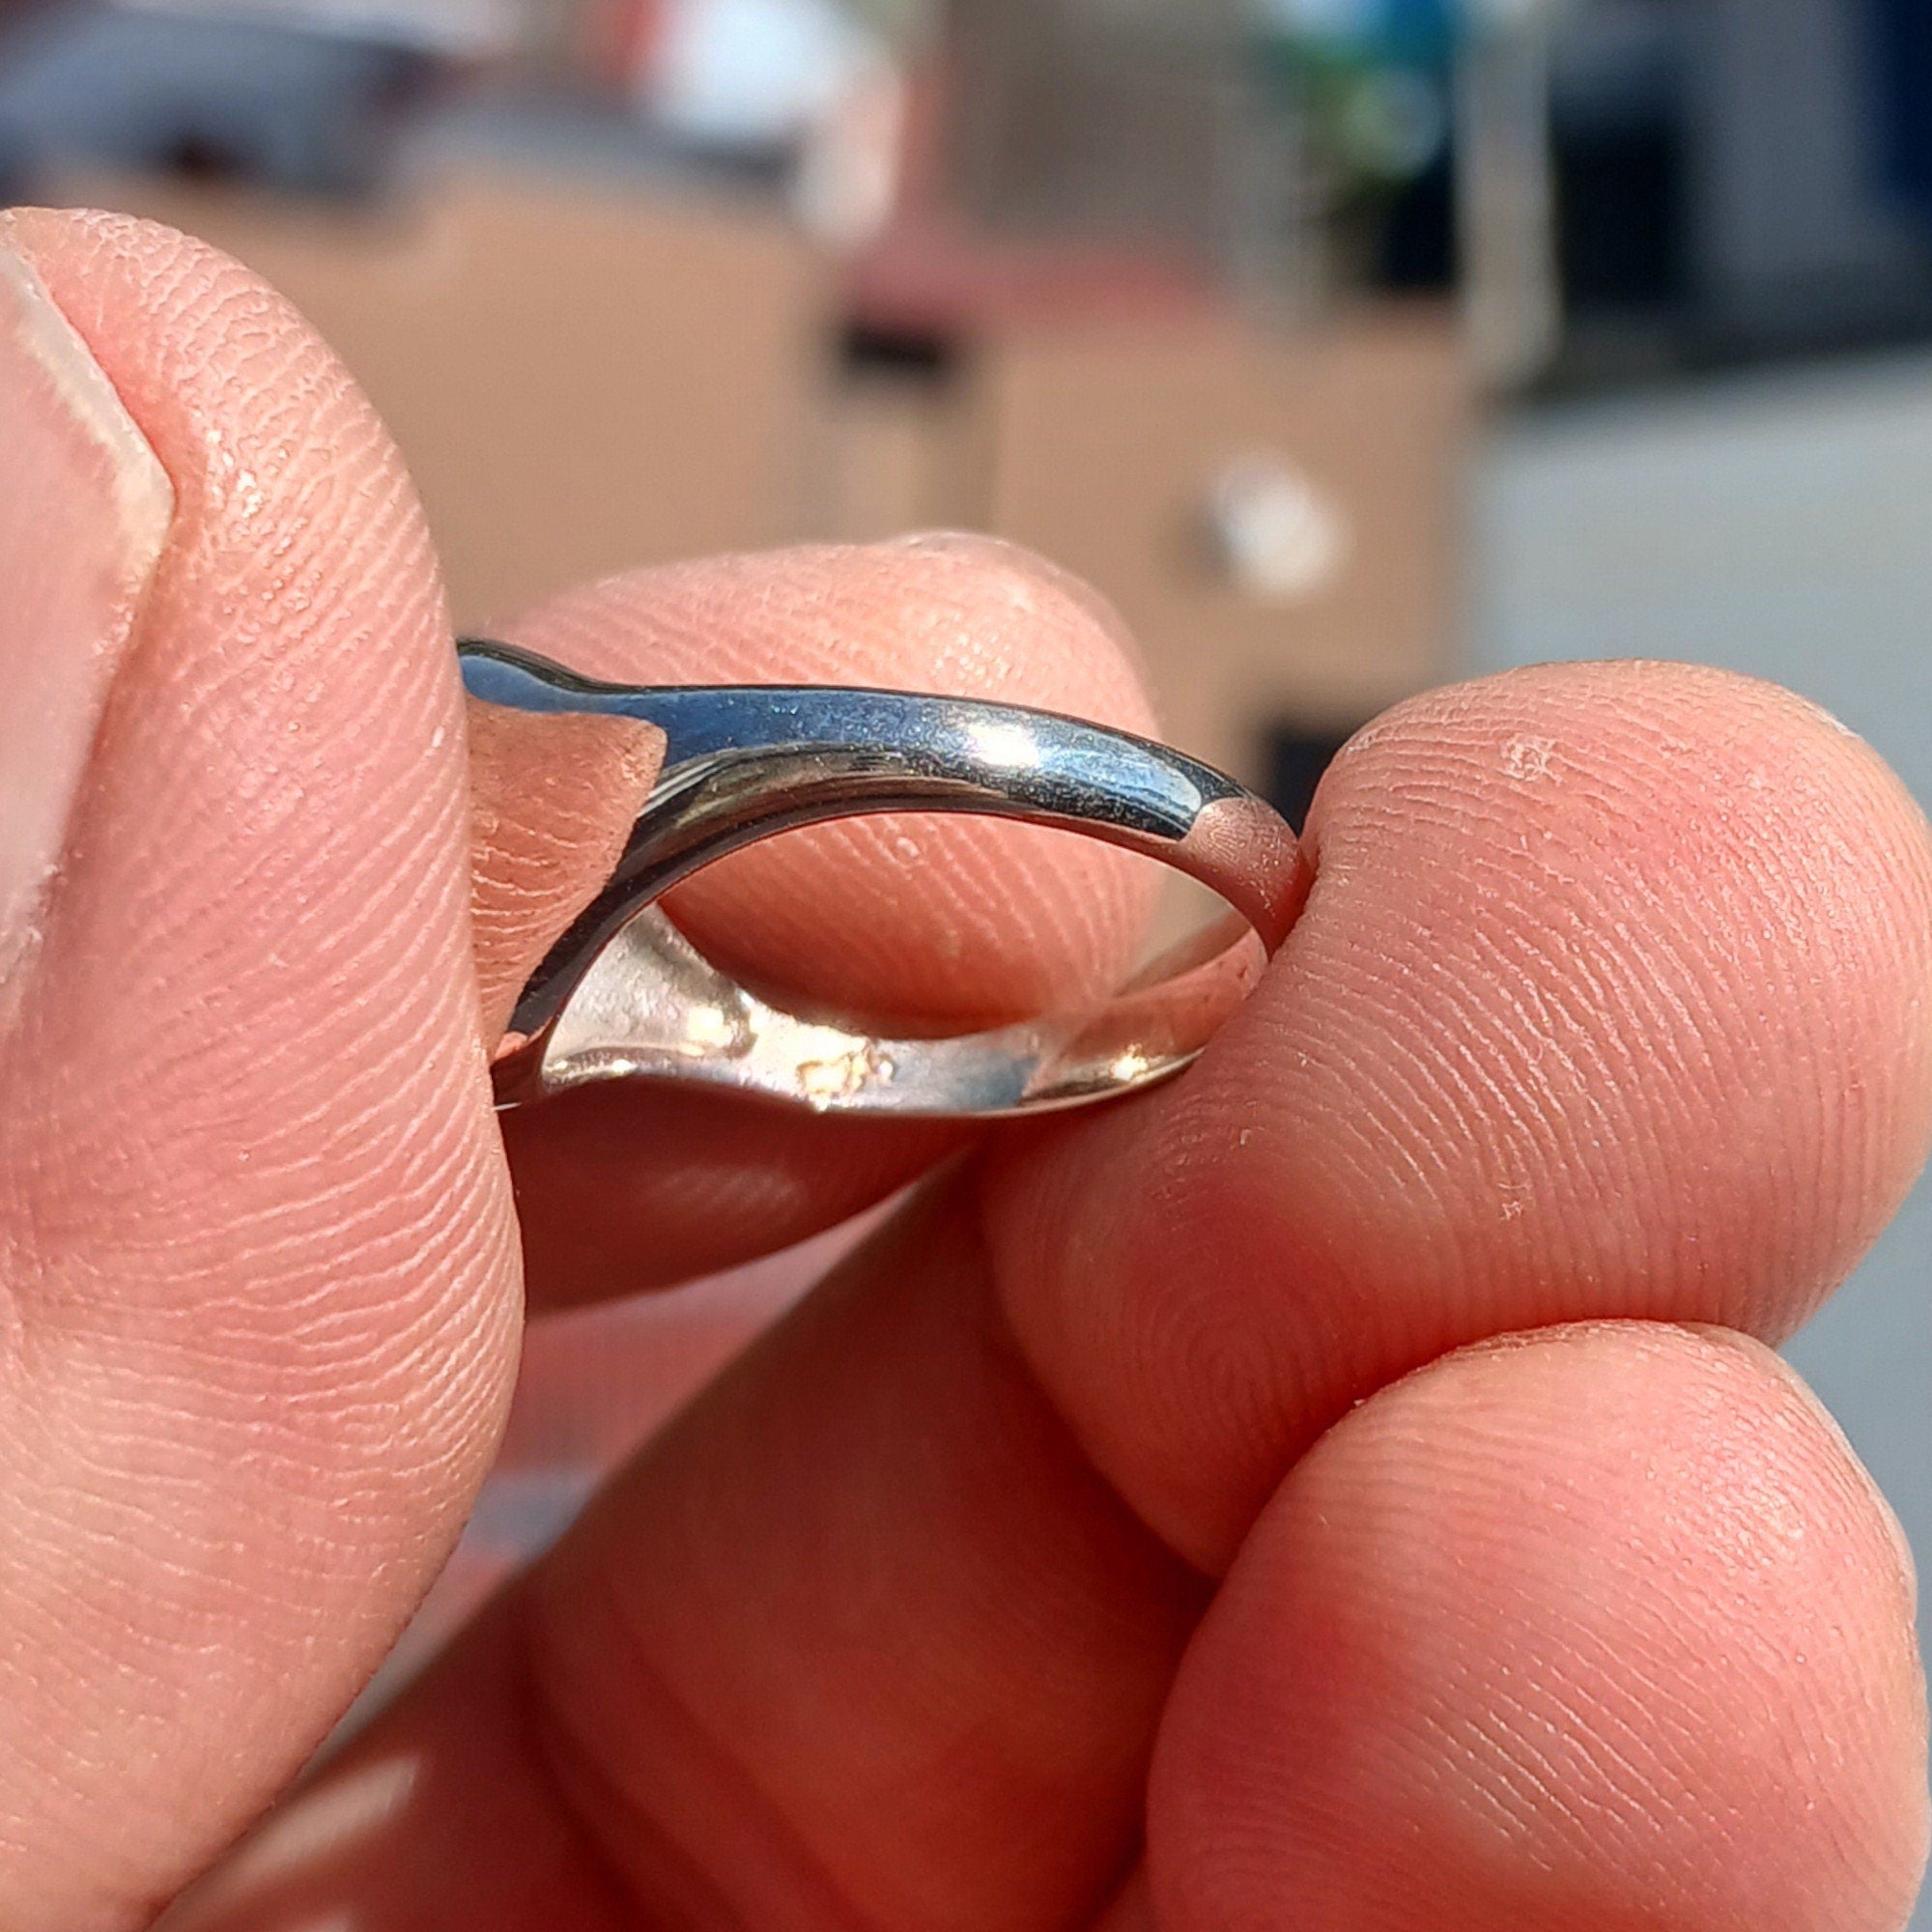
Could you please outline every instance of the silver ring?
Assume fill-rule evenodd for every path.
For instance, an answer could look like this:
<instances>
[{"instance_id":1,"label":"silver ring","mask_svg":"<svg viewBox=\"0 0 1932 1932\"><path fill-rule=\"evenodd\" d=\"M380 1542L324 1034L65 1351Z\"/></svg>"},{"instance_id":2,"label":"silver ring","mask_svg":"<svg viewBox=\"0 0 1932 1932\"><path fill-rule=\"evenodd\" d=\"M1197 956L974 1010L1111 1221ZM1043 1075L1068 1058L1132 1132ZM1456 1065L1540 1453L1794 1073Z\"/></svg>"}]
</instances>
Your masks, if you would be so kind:
<instances>
[{"instance_id":1,"label":"silver ring","mask_svg":"<svg viewBox=\"0 0 1932 1932\"><path fill-rule=\"evenodd\" d=\"M466 639L457 647L471 696L527 712L613 714L656 724L668 740L664 765L611 881L561 938L526 986L510 1024L517 1043L495 1064L498 1106L517 1105L599 1080L637 1077L697 1081L822 1112L979 1118L1075 1105L1146 1085L1184 1066L1246 993L1293 921L1298 880L1295 837L1270 806L1221 773L1153 742L1053 714L975 700L836 687L622 687L592 681L514 646ZM948 811L1009 817L1075 831L1158 859L1218 892L1235 913L1143 974L1102 1008L952 1037L890 1039L808 1019L769 1005L708 963L653 904L670 887L725 854L787 829L834 818L888 811Z\"/></svg>"}]
</instances>

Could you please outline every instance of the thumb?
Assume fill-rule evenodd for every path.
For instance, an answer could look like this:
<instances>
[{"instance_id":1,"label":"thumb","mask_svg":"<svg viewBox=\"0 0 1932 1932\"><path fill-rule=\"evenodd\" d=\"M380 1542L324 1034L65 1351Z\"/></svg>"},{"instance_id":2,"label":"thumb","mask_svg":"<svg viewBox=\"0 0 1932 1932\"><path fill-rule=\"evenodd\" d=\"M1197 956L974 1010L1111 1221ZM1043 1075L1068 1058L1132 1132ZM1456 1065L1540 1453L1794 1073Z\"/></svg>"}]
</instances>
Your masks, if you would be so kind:
<instances>
[{"instance_id":1,"label":"thumb","mask_svg":"<svg viewBox=\"0 0 1932 1932\"><path fill-rule=\"evenodd\" d=\"M426 531L392 446L342 370L287 306L229 261L164 230L115 218L23 212L0 217L0 1925L107 1928L139 1923L295 1770L372 1667L443 1555L486 1464L513 1372L520 1303L508 1188L492 1122L467 913L469 837L461 700Z\"/></svg>"}]
</instances>

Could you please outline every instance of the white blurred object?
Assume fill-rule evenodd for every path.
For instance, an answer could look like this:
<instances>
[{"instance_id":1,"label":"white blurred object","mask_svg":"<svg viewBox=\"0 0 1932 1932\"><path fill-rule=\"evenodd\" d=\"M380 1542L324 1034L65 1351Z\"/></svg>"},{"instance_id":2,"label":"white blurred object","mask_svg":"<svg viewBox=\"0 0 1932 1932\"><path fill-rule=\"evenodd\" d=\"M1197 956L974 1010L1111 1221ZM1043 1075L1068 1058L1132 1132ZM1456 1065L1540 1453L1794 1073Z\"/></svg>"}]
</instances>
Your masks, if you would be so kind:
<instances>
[{"instance_id":1,"label":"white blurred object","mask_svg":"<svg viewBox=\"0 0 1932 1932\"><path fill-rule=\"evenodd\" d=\"M889 60L882 41L831 0L668 0L646 70L639 77L639 104L668 132L693 144L724 149L780 150L797 145Z\"/></svg>"},{"instance_id":2,"label":"white blurred object","mask_svg":"<svg viewBox=\"0 0 1932 1932\"><path fill-rule=\"evenodd\" d=\"M832 247L854 251L875 239L888 226L898 200L906 108L906 79L898 66L882 58L855 73L846 91L812 124L800 147L792 183L793 209L806 231Z\"/></svg>"},{"instance_id":3,"label":"white blurred object","mask_svg":"<svg viewBox=\"0 0 1932 1932\"><path fill-rule=\"evenodd\" d=\"M1297 465L1270 452L1245 455L1227 466L1214 480L1209 492L1208 526L1220 560L1232 583L1250 597L1272 602L1293 602L1315 595L1333 582L1350 548L1348 523L1338 503Z\"/></svg>"}]
</instances>

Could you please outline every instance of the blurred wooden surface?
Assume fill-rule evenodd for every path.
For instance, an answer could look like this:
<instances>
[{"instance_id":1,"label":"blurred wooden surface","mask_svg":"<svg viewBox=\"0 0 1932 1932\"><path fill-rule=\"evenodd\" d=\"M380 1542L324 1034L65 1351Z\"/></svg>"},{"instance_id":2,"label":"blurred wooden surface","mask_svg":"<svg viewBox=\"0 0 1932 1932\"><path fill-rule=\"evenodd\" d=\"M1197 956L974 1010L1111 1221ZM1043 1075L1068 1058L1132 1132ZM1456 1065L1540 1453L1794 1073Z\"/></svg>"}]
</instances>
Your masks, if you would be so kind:
<instances>
[{"instance_id":1,"label":"blurred wooden surface","mask_svg":"<svg viewBox=\"0 0 1932 1932\"><path fill-rule=\"evenodd\" d=\"M816 384L828 295L819 262L775 213L721 198L484 173L440 178L394 208L367 213L179 184L74 182L63 198L148 214L210 241L256 270L304 311L375 401L406 455L439 540L458 625L484 626L570 582L635 565L781 542L798 533L807 399Z\"/></svg>"}]
</instances>

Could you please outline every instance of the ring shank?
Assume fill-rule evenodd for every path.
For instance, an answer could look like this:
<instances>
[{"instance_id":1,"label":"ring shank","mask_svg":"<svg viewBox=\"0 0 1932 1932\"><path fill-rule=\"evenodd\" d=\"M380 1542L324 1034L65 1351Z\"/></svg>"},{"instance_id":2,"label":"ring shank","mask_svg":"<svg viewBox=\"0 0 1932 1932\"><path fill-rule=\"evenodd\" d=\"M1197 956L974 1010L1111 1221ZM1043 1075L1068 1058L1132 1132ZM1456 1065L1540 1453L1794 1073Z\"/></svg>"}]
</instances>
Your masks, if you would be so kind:
<instances>
[{"instance_id":1,"label":"ring shank","mask_svg":"<svg viewBox=\"0 0 1932 1932\"><path fill-rule=\"evenodd\" d=\"M519 1043L496 1065L499 1105L517 1104L596 1080L632 1076L694 1080L823 1112L983 1117L1071 1105L1161 1079L1190 1060L1247 991L1292 923L1304 883L1293 833L1268 805L1212 769L1148 741L1050 714L959 698L818 687L630 688L596 684L512 647L466 641L459 648L471 696L531 711L595 711L650 722L667 733L667 763L610 882L531 977L511 1023ZM889 1039L804 1018L764 1002L709 964L654 906L665 890L727 853L794 826L871 812L933 810L1010 817L1073 830L1157 859L1218 892L1238 917L1145 974L1102 1009L944 1039Z\"/></svg>"}]
</instances>

